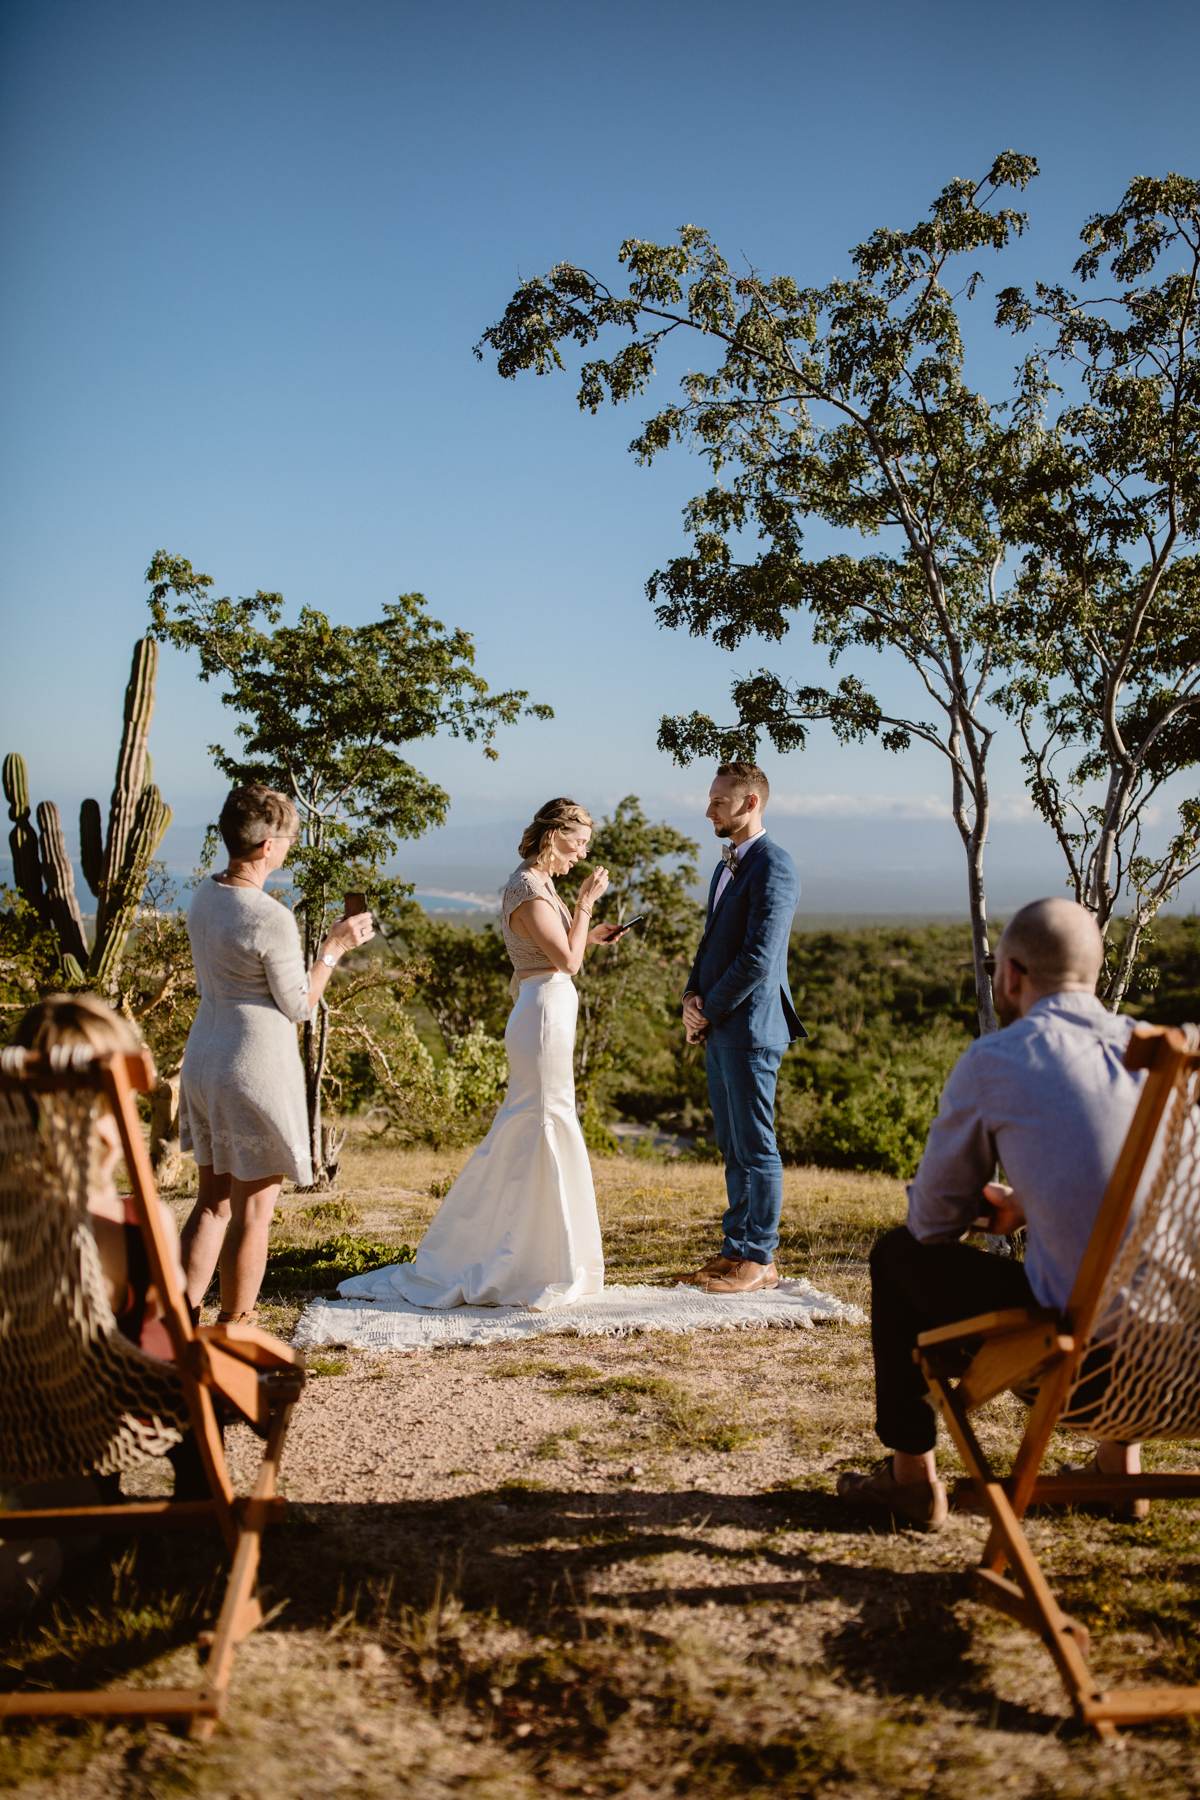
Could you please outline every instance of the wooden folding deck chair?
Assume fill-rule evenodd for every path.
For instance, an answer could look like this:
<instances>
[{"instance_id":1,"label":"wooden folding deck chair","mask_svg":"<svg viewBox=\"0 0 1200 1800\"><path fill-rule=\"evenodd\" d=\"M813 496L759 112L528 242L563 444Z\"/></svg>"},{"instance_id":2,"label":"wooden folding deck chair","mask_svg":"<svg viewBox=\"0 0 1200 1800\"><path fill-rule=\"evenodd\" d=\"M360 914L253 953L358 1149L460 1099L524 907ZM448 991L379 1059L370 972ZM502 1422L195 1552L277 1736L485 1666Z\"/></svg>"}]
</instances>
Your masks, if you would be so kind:
<instances>
[{"instance_id":1,"label":"wooden folding deck chair","mask_svg":"<svg viewBox=\"0 0 1200 1800\"><path fill-rule=\"evenodd\" d=\"M1044 1457L1055 1426L1121 1442L1200 1439L1200 1132L1196 1111L1200 1042L1195 1026L1179 1030L1137 1026L1126 1054L1126 1068L1147 1070L1143 1092L1103 1199L1065 1313L1023 1308L981 1315L921 1334L915 1356L970 1474L967 1483L991 1522L976 1580L978 1597L1041 1635L1057 1667L1077 1717L1104 1739L1115 1738L1118 1727L1200 1713L1200 1686L1099 1687L1088 1665L1088 1633L1058 1606L1021 1523L1029 1506L1200 1496L1200 1470L1132 1476L1042 1475ZM1009 1387L1032 1399L1030 1416L1008 1479L996 1476L969 1420L973 1411Z\"/></svg>"},{"instance_id":2,"label":"wooden folding deck chair","mask_svg":"<svg viewBox=\"0 0 1200 1800\"><path fill-rule=\"evenodd\" d=\"M42 1056L15 1049L0 1050L0 1487L15 1488L77 1476L117 1474L168 1451L191 1430L209 1488L209 1498L0 1511L0 1539L217 1526L231 1562L215 1630L200 1635L205 1674L197 1688L0 1692L0 1715L102 1715L183 1720L195 1736L209 1736L224 1707L236 1647L263 1619L255 1590L263 1528L283 1510L275 1489L282 1446L304 1375L301 1355L256 1327L192 1327L166 1237L133 1096L154 1084L148 1055L108 1055L61 1048ZM162 1298L174 1363L150 1358L118 1332L86 1213L96 1106L106 1101L115 1114L153 1284ZM235 1496L215 1408L247 1420L266 1440L250 1494Z\"/></svg>"}]
</instances>

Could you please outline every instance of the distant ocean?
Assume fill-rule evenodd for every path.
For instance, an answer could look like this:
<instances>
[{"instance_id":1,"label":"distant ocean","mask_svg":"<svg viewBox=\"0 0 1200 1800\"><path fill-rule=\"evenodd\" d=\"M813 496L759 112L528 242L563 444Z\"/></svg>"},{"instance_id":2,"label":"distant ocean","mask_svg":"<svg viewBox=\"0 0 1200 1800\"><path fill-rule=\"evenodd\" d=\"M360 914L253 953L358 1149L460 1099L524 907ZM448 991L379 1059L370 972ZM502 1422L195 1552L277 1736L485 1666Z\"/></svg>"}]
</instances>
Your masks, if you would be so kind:
<instances>
[{"instance_id":1,"label":"distant ocean","mask_svg":"<svg viewBox=\"0 0 1200 1800\"><path fill-rule=\"evenodd\" d=\"M414 892L412 898L424 911L432 913L464 913L499 914L499 897L463 892Z\"/></svg>"},{"instance_id":2,"label":"distant ocean","mask_svg":"<svg viewBox=\"0 0 1200 1800\"><path fill-rule=\"evenodd\" d=\"M426 912L453 915L496 915L499 911L499 895L459 889L447 890L430 889L413 893L413 898ZM93 901L79 865L73 866L77 895L85 918L91 916ZM0 887L14 887L11 856L0 854ZM183 884L191 875L175 866L168 871L180 886L180 906L187 906L188 894Z\"/></svg>"}]
</instances>

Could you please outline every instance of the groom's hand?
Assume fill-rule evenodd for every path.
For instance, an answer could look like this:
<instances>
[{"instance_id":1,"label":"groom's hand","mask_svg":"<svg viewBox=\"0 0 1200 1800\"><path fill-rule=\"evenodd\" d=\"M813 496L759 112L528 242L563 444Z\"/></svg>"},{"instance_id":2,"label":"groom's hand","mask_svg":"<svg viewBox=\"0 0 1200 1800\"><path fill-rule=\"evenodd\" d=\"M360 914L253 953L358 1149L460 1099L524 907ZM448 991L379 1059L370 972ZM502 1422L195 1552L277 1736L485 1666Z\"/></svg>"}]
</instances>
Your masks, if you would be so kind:
<instances>
[{"instance_id":1,"label":"groom's hand","mask_svg":"<svg viewBox=\"0 0 1200 1800\"><path fill-rule=\"evenodd\" d=\"M709 1023L703 1011L700 996L690 993L685 996L683 1003L683 1020L686 1038L689 1043L699 1043L709 1030Z\"/></svg>"}]
</instances>

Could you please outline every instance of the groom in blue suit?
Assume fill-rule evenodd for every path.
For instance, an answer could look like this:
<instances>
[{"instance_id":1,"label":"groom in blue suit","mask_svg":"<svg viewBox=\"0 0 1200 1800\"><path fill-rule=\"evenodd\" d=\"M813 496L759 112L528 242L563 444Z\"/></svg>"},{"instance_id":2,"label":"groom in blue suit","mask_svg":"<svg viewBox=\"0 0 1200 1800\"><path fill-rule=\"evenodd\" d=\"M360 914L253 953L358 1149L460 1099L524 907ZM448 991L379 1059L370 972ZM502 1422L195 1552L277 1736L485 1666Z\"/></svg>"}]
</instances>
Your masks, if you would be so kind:
<instances>
[{"instance_id":1,"label":"groom in blue suit","mask_svg":"<svg viewBox=\"0 0 1200 1800\"><path fill-rule=\"evenodd\" d=\"M770 793L766 776L754 764L723 763L710 788L707 816L725 847L710 885L706 925L683 999L683 1018L688 1041L705 1043L708 1086L718 1143L724 1159L728 1200L721 1252L686 1280L710 1293L734 1295L776 1287L779 1279L774 1262L782 1200L782 1166L776 1142L774 1118L778 1069L789 1042L808 1036L794 1009L788 984L787 951L799 890L798 874L789 854L767 837L761 818Z\"/></svg>"}]
</instances>

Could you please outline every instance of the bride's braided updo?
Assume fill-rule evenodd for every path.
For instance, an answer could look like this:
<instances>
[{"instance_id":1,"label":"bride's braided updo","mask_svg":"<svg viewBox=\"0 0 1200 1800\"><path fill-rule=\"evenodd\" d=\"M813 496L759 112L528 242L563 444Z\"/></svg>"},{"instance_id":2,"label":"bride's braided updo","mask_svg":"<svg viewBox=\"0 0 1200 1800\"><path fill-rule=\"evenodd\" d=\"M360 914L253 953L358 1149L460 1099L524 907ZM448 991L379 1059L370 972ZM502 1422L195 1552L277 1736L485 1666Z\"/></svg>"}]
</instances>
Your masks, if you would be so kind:
<instances>
[{"instance_id":1,"label":"bride's braided updo","mask_svg":"<svg viewBox=\"0 0 1200 1800\"><path fill-rule=\"evenodd\" d=\"M538 811L521 837L519 851L522 860L532 859L536 862L542 855L552 834L575 826L593 829L594 821L585 808L569 798L559 797L546 802Z\"/></svg>"}]
</instances>

